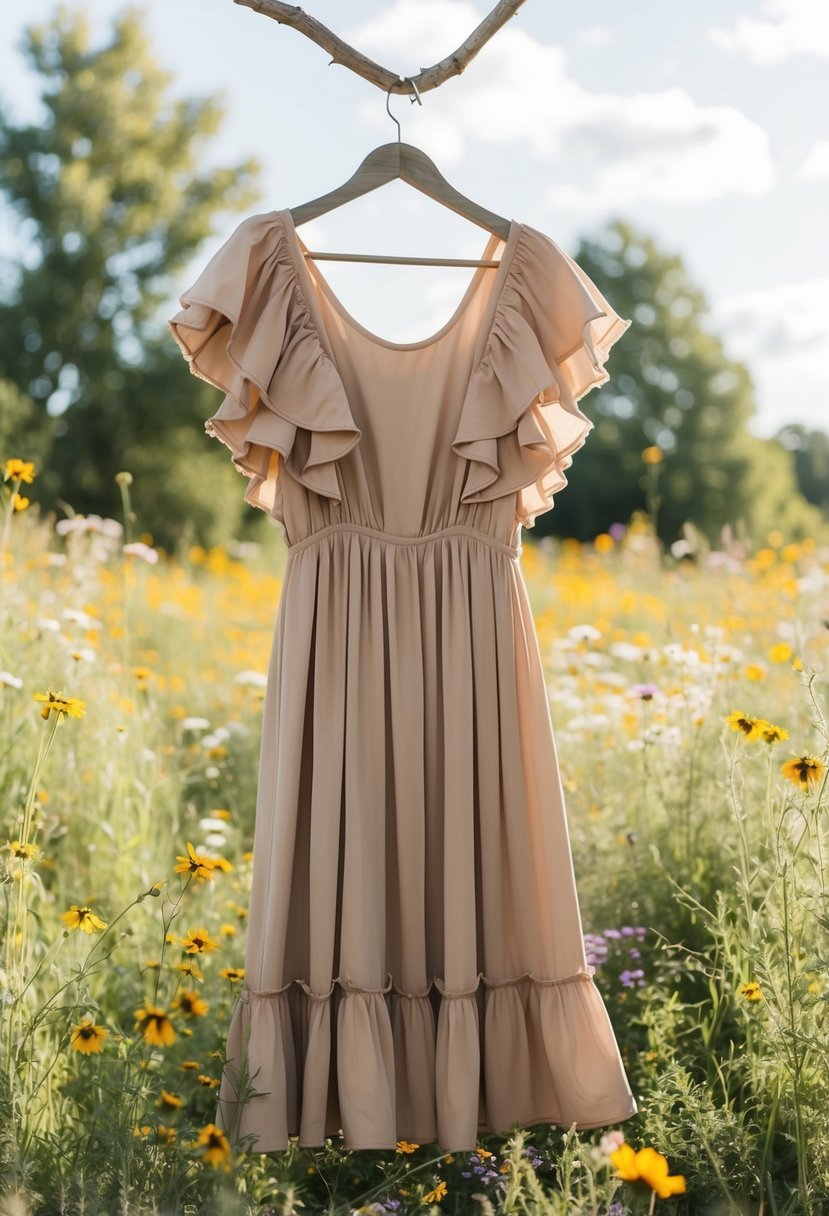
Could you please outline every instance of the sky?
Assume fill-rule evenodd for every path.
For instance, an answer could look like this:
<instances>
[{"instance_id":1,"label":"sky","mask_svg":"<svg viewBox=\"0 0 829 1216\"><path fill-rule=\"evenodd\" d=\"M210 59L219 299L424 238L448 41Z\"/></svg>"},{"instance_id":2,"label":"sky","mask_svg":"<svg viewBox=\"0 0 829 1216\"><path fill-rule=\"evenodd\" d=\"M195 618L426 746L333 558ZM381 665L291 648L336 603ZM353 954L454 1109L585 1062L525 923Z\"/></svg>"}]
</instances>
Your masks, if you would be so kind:
<instances>
[{"instance_id":1,"label":"sky","mask_svg":"<svg viewBox=\"0 0 829 1216\"><path fill-rule=\"evenodd\" d=\"M747 363L758 407L750 429L763 436L792 421L829 431L829 0L707 0L683 7L650 0L631 5L595 0L588 6L528 0L458 77L423 95L420 106L397 94L389 101L406 141L423 149L453 186L490 210L540 229L570 253L612 219L622 218L651 237L663 252L680 255L708 307L704 325L723 338L727 355ZM206 157L207 164L232 165L254 154L262 163L261 198L245 214L295 207L344 183L373 148L398 137L382 91L331 60L326 52L296 31L232 0L147 0L139 4L156 58L172 73L173 96L222 94L228 114ZM402 182L391 183L299 228L307 246L341 251L478 257L488 234ZM495 4L484 0L307 0L302 7L351 44L400 75L412 74L453 52ZM472 271L460 268L328 263L317 264L347 310L370 331L395 342L417 341L438 332L460 301ZM54 2L10 0L0 43L0 95L16 118L29 121L37 114L35 81L19 50L22 29L55 13ZM226 212L171 296L167 316L178 310L177 298L244 216ZM122 2L98 0L88 8L96 43L106 42Z\"/></svg>"}]
</instances>

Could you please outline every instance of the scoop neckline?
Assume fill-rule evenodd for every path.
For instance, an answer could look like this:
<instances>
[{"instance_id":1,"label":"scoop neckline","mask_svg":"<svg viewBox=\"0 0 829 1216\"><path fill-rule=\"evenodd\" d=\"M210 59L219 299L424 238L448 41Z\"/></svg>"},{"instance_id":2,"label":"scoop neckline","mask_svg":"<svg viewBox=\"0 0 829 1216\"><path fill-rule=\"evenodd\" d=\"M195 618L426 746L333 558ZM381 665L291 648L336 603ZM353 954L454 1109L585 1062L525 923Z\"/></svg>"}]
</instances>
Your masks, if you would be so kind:
<instances>
[{"instance_id":1,"label":"scoop neckline","mask_svg":"<svg viewBox=\"0 0 829 1216\"><path fill-rule=\"evenodd\" d=\"M420 350L436 344L452 331L461 322L491 267L478 266L453 314L437 332L423 340L410 343L398 343L376 334L365 327L347 310L325 277L315 264L313 277L307 265L305 255L307 248L296 230L290 210L282 209L273 213L282 219L283 228L289 237L291 251L306 288L310 284L315 297L317 285L345 322L372 343L385 348L402 351ZM521 226L516 220L510 220L510 229L506 241L496 233L490 233L480 260L488 260L500 242L504 245L498 265L494 270L494 280L490 302L489 317L493 315L512 260Z\"/></svg>"}]
</instances>

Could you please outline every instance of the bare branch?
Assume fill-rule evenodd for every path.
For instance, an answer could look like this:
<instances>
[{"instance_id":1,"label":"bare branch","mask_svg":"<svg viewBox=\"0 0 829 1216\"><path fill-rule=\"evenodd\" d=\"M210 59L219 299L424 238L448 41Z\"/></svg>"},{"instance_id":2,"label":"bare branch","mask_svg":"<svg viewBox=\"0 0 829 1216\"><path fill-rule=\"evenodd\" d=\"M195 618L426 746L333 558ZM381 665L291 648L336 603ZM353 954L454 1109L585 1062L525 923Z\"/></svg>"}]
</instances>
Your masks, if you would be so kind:
<instances>
[{"instance_id":1,"label":"bare branch","mask_svg":"<svg viewBox=\"0 0 829 1216\"><path fill-rule=\"evenodd\" d=\"M420 94L436 88L452 77L461 74L469 63L501 27L514 16L525 0L500 0L492 11L454 52L431 67L421 69L418 74L405 80L397 73L383 67L346 43L315 18L306 13L301 7L276 0L233 0L238 5L250 8L272 18L278 23L290 26L316 43L333 56L329 65L338 64L348 68L385 92L413 93L409 81L414 81Z\"/></svg>"}]
</instances>

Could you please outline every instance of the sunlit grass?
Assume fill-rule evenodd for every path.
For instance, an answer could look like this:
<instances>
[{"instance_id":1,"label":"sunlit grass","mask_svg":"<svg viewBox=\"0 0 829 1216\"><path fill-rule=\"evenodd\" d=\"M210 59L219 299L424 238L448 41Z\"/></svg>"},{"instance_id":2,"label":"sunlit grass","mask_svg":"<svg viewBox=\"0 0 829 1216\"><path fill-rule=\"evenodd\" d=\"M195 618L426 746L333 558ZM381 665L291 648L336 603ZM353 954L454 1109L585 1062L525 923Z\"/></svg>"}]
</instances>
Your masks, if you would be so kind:
<instances>
[{"instance_id":1,"label":"sunlit grass","mask_svg":"<svg viewBox=\"0 0 829 1216\"><path fill-rule=\"evenodd\" d=\"M435 1146L399 1142L397 1152L347 1153L336 1146L269 1155L243 1153L213 1122L228 1020L243 971L262 697L281 584L281 555L194 549L177 562L114 520L38 518L35 468L21 461L6 466L0 558L0 787L3 797L0 1005L0 1178L18 1213L216 1212L523 1212L612 1216L645 1211L818 1213L829 1194L826 1094L829 1090L829 951L826 682L829 549L772 535L753 551L700 552L694 561L657 554L646 519L585 544L524 541L522 567L533 604L564 786L586 942L641 1109L622 1129L579 1133L544 1126L483 1138L476 1153L440 1154ZM129 520L129 475L120 481Z\"/></svg>"}]
</instances>

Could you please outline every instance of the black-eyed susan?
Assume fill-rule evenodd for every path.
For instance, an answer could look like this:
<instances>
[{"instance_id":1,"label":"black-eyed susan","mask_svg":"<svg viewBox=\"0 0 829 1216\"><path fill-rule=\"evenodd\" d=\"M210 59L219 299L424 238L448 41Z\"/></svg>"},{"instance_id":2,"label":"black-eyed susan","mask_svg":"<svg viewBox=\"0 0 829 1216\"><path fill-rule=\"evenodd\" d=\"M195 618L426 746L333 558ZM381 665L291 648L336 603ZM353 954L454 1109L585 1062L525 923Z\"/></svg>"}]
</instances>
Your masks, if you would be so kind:
<instances>
[{"instance_id":1,"label":"black-eyed susan","mask_svg":"<svg viewBox=\"0 0 829 1216\"><path fill-rule=\"evenodd\" d=\"M825 770L825 765L819 758L808 755L801 755L785 762L780 769L781 774L788 780L802 788L807 788L817 784L821 779Z\"/></svg>"},{"instance_id":2,"label":"black-eyed susan","mask_svg":"<svg viewBox=\"0 0 829 1216\"><path fill-rule=\"evenodd\" d=\"M204 953L211 950L219 950L219 944L212 939L207 929L200 927L188 930L187 934L181 939L182 949L187 953L191 954Z\"/></svg>"},{"instance_id":3,"label":"black-eyed susan","mask_svg":"<svg viewBox=\"0 0 829 1216\"><path fill-rule=\"evenodd\" d=\"M763 994L759 983L755 981L742 982L737 989L739 995L743 996L747 1001L759 1001L763 999Z\"/></svg>"},{"instance_id":4,"label":"black-eyed susan","mask_svg":"<svg viewBox=\"0 0 829 1216\"><path fill-rule=\"evenodd\" d=\"M762 720L759 729L758 736L762 742L773 744L783 740L789 737L789 732L783 728L766 720Z\"/></svg>"},{"instance_id":5,"label":"black-eyed susan","mask_svg":"<svg viewBox=\"0 0 829 1216\"><path fill-rule=\"evenodd\" d=\"M233 872L234 867L230 861L223 857L215 857L211 859L215 869L227 873Z\"/></svg>"},{"instance_id":6,"label":"black-eyed susan","mask_svg":"<svg viewBox=\"0 0 829 1216\"><path fill-rule=\"evenodd\" d=\"M177 1035L167 1012L161 1007L150 1005L135 1011L136 1021L146 1041L152 1045L161 1046L168 1046L175 1042Z\"/></svg>"},{"instance_id":7,"label":"black-eyed susan","mask_svg":"<svg viewBox=\"0 0 829 1216\"><path fill-rule=\"evenodd\" d=\"M180 1062L179 1068L185 1071L198 1071L201 1067L201 1063L196 1060L188 1059Z\"/></svg>"},{"instance_id":8,"label":"black-eyed susan","mask_svg":"<svg viewBox=\"0 0 829 1216\"><path fill-rule=\"evenodd\" d=\"M150 668L142 666L135 666L132 670L140 691L145 691L153 674Z\"/></svg>"},{"instance_id":9,"label":"black-eyed susan","mask_svg":"<svg viewBox=\"0 0 829 1216\"><path fill-rule=\"evenodd\" d=\"M442 1202L447 1192L447 1184L444 1180L440 1180L432 1190L422 1198L422 1203L435 1203Z\"/></svg>"},{"instance_id":10,"label":"black-eyed susan","mask_svg":"<svg viewBox=\"0 0 829 1216\"><path fill-rule=\"evenodd\" d=\"M218 1079L204 1074L199 1074L197 1080L201 1085L210 1088L217 1087L220 1083Z\"/></svg>"},{"instance_id":11,"label":"black-eyed susan","mask_svg":"<svg viewBox=\"0 0 829 1216\"><path fill-rule=\"evenodd\" d=\"M735 711L726 716L725 720L731 729L742 733L746 739L752 740L758 736L760 724L763 720L740 711Z\"/></svg>"},{"instance_id":12,"label":"black-eyed susan","mask_svg":"<svg viewBox=\"0 0 829 1216\"><path fill-rule=\"evenodd\" d=\"M175 873L186 872L202 880L212 880L214 865L213 859L195 852L193 844L187 841L187 855L177 855L176 861L181 863L175 866Z\"/></svg>"},{"instance_id":13,"label":"black-eyed susan","mask_svg":"<svg viewBox=\"0 0 829 1216\"><path fill-rule=\"evenodd\" d=\"M637 1151L627 1141L610 1154L610 1159L621 1179L625 1181L643 1181L661 1198L665 1198L686 1192L685 1178L681 1175L670 1175L667 1159L650 1146Z\"/></svg>"},{"instance_id":14,"label":"black-eyed susan","mask_svg":"<svg viewBox=\"0 0 829 1216\"><path fill-rule=\"evenodd\" d=\"M237 935L238 930L236 925L228 922L224 922L219 927L219 932L222 937L233 937Z\"/></svg>"},{"instance_id":15,"label":"black-eyed susan","mask_svg":"<svg viewBox=\"0 0 829 1216\"><path fill-rule=\"evenodd\" d=\"M396 1151L400 1153L409 1154L413 1153L420 1147L418 1143L410 1142L403 1140L398 1140L396 1147Z\"/></svg>"},{"instance_id":16,"label":"black-eyed susan","mask_svg":"<svg viewBox=\"0 0 829 1216\"><path fill-rule=\"evenodd\" d=\"M12 498L12 506L14 511L22 511L28 508L32 501L27 497L15 492Z\"/></svg>"},{"instance_id":17,"label":"black-eyed susan","mask_svg":"<svg viewBox=\"0 0 829 1216\"><path fill-rule=\"evenodd\" d=\"M61 918L70 931L80 930L88 934L105 929L107 927L105 922L92 912L90 906L81 906L72 904L68 911L61 913Z\"/></svg>"},{"instance_id":18,"label":"black-eyed susan","mask_svg":"<svg viewBox=\"0 0 829 1216\"><path fill-rule=\"evenodd\" d=\"M222 968L219 972L220 976L228 980L231 984L239 982L244 979L245 972L245 968Z\"/></svg>"},{"instance_id":19,"label":"black-eyed susan","mask_svg":"<svg viewBox=\"0 0 829 1216\"><path fill-rule=\"evenodd\" d=\"M195 958L189 958L180 962L172 964L171 969L179 972L197 981L202 982L204 978L204 974L197 962Z\"/></svg>"},{"instance_id":20,"label":"black-eyed susan","mask_svg":"<svg viewBox=\"0 0 829 1216\"><path fill-rule=\"evenodd\" d=\"M175 1006L188 1016L205 1016L209 1009L209 1005L196 991L184 990L177 995L175 1002Z\"/></svg>"},{"instance_id":21,"label":"black-eyed susan","mask_svg":"<svg viewBox=\"0 0 829 1216\"><path fill-rule=\"evenodd\" d=\"M165 1109L177 1110L183 1106L184 1100L180 1095L163 1088L157 1100L157 1105Z\"/></svg>"},{"instance_id":22,"label":"black-eyed susan","mask_svg":"<svg viewBox=\"0 0 829 1216\"><path fill-rule=\"evenodd\" d=\"M4 468L4 480L16 480L21 482L32 483L35 473L36 465L32 462L27 462L17 458L9 458L5 461Z\"/></svg>"},{"instance_id":23,"label":"black-eyed susan","mask_svg":"<svg viewBox=\"0 0 829 1216\"><path fill-rule=\"evenodd\" d=\"M177 1128L159 1123L157 1130L157 1142L164 1147L168 1147L175 1143L177 1134Z\"/></svg>"},{"instance_id":24,"label":"black-eyed susan","mask_svg":"<svg viewBox=\"0 0 829 1216\"><path fill-rule=\"evenodd\" d=\"M200 1131L196 1140L189 1143L188 1147L203 1149L203 1158L206 1163L215 1168L223 1167L228 1169L231 1155L230 1145L226 1133L214 1123L209 1123Z\"/></svg>"},{"instance_id":25,"label":"black-eyed susan","mask_svg":"<svg viewBox=\"0 0 829 1216\"><path fill-rule=\"evenodd\" d=\"M34 843L22 843L18 840L14 840L7 843L7 847L15 858L22 861L30 860L34 860L39 856L40 851Z\"/></svg>"},{"instance_id":26,"label":"black-eyed susan","mask_svg":"<svg viewBox=\"0 0 829 1216\"><path fill-rule=\"evenodd\" d=\"M85 714L85 702L73 697L68 697L62 692L49 688L45 694L39 693L34 694L34 700L44 702L40 712L43 719L48 719L51 713L55 712L60 720L66 715L75 718L82 718Z\"/></svg>"},{"instance_id":27,"label":"black-eyed susan","mask_svg":"<svg viewBox=\"0 0 829 1216\"><path fill-rule=\"evenodd\" d=\"M72 1026L70 1037L70 1048L82 1054L91 1054L100 1052L109 1033L107 1029L98 1025L91 1018L86 1018L79 1023Z\"/></svg>"}]
</instances>

